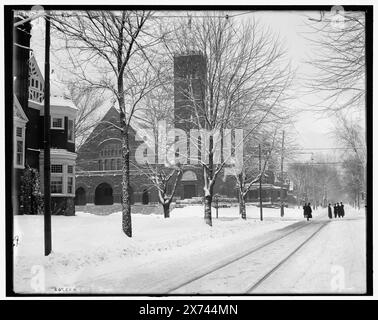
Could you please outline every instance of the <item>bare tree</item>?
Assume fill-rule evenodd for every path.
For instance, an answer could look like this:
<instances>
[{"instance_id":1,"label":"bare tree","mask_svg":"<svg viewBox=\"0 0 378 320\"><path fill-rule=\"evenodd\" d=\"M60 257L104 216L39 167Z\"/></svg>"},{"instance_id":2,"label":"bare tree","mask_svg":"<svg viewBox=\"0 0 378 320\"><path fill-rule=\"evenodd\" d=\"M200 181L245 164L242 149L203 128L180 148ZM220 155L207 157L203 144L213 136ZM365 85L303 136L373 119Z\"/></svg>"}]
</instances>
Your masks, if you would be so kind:
<instances>
[{"instance_id":1,"label":"bare tree","mask_svg":"<svg viewBox=\"0 0 378 320\"><path fill-rule=\"evenodd\" d=\"M166 166L157 164L153 165L147 163L144 165L135 165L139 173L146 177L149 181L151 186L157 190L158 196L158 200L162 207L165 219L170 217L170 207L172 202L179 182L182 176L183 171L180 165L166 167Z\"/></svg>"},{"instance_id":2,"label":"bare tree","mask_svg":"<svg viewBox=\"0 0 378 320\"><path fill-rule=\"evenodd\" d=\"M365 105L365 12L334 10L329 13L322 12L320 21L310 17L307 24L312 30L306 38L314 44L314 57L307 62L314 67L315 71L307 82L307 85L312 92L318 93L323 100L322 106L316 105L317 110L334 113L344 110L363 110Z\"/></svg>"},{"instance_id":3,"label":"bare tree","mask_svg":"<svg viewBox=\"0 0 378 320\"><path fill-rule=\"evenodd\" d=\"M75 141L76 150L79 150L92 130L98 123L100 119L97 113L104 102L104 98L98 90L80 86L76 81L71 81L68 86L70 98L78 110L77 116L76 116L74 129Z\"/></svg>"},{"instance_id":4,"label":"bare tree","mask_svg":"<svg viewBox=\"0 0 378 320\"><path fill-rule=\"evenodd\" d=\"M253 186L264 178L268 162L271 160L273 151L275 147L276 134L276 130L272 135L261 135L258 140L255 134L255 139L250 139L244 143L244 149L245 153L243 161L240 167L241 168L240 172L235 172L234 176L236 183L236 188L238 189L239 211L242 219L246 219L246 210L245 199L252 186ZM257 160L259 151L256 146L258 142L262 151L261 159ZM272 142L269 141L269 136L272 136Z\"/></svg>"},{"instance_id":5,"label":"bare tree","mask_svg":"<svg viewBox=\"0 0 378 320\"><path fill-rule=\"evenodd\" d=\"M166 66L161 61L156 68L160 68L160 83L161 85L146 95L146 108L140 108L140 114L134 117L139 120L140 126L147 130L140 129L145 138L145 142L144 146L151 155L146 157L145 161L141 163L131 163L138 172L147 178L153 188L157 190L159 202L162 206L165 219L170 217L170 206L173 200L174 195L183 172L180 163L175 161L171 161L168 156L170 149L174 148L174 140L167 143L161 143L167 135L167 129L173 130L173 82L172 73L165 69ZM160 158L163 154L163 159Z\"/></svg>"},{"instance_id":6,"label":"bare tree","mask_svg":"<svg viewBox=\"0 0 378 320\"><path fill-rule=\"evenodd\" d=\"M365 133L363 128L359 121L348 119L346 116L340 115L338 117L338 122L334 131L334 135L337 140L341 145L354 154L362 166L363 165L365 167L367 156Z\"/></svg>"},{"instance_id":7,"label":"bare tree","mask_svg":"<svg viewBox=\"0 0 378 320\"><path fill-rule=\"evenodd\" d=\"M182 21L176 25L167 42L167 48L172 52L187 54L191 52L198 52L205 60L205 76L197 75L180 80L187 81L182 93L191 102L186 108L190 109L193 116L185 121L191 122L193 127L210 133L206 141L202 140L199 144L197 138L192 142L200 150L202 157L200 161L203 170L205 208L204 217L207 224L212 225L211 207L215 182L219 174L229 165L232 155L223 155L222 140L215 138L218 132L220 137L225 136L227 130L238 129L246 129L240 141L235 144L236 153L243 154L243 140L248 138L259 126L273 120L272 116L279 117L279 108L285 109L285 94L291 81L292 73L284 55L285 51L275 36L255 21L248 23L225 18L218 12L214 14L209 11L206 18L196 18L195 13L189 23ZM198 159L198 155L189 155L193 160ZM220 162L216 151L220 148Z\"/></svg>"},{"instance_id":8,"label":"bare tree","mask_svg":"<svg viewBox=\"0 0 378 320\"><path fill-rule=\"evenodd\" d=\"M354 205L360 209L361 199L361 193L365 191L365 183L364 170L359 159L355 154L350 154L343 162L343 170L344 168L343 177L343 188L348 196L352 201Z\"/></svg>"},{"instance_id":9,"label":"bare tree","mask_svg":"<svg viewBox=\"0 0 378 320\"><path fill-rule=\"evenodd\" d=\"M56 11L53 15L53 26L59 31L66 43L65 48L73 65L79 80L94 89L98 88L110 91L117 103L120 116L118 129L121 133L123 166L122 171L122 229L128 237L132 237L131 211L129 190L130 174L130 158L129 135L131 122L138 106L145 96L155 85L155 75L151 75L152 63L147 63L146 51L158 41L150 35L149 31L151 27L148 23L153 13L145 11L72 11L60 13Z\"/></svg>"},{"instance_id":10,"label":"bare tree","mask_svg":"<svg viewBox=\"0 0 378 320\"><path fill-rule=\"evenodd\" d=\"M341 184L341 175L337 169L333 164L328 162L318 155L316 163L307 162L294 162L290 163L288 172L290 178L294 184L294 190L299 204L304 202L311 201L315 205L316 203L324 205L327 205L326 201L339 201L342 196L343 192Z\"/></svg>"},{"instance_id":11,"label":"bare tree","mask_svg":"<svg viewBox=\"0 0 378 320\"><path fill-rule=\"evenodd\" d=\"M358 187L354 188L359 191L363 190L365 177L366 151L366 144L363 129L357 120L360 115L364 113L366 102L366 88L365 23L365 13L357 11L344 11L341 6L329 13L322 12L319 20L310 17L308 24L312 29L308 38L314 45L315 56L307 62L317 70L307 82L310 93L317 93L322 100L322 104L312 109L334 116L337 122L334 133L339 143L347 150L344 155L347 159L343 166L350 169L352 181L347 182ZM358 165L358 170L351 163ZM350 193L360 194L354 190Z\"/></svg>"},{"instance_id":12,"label":"bare tree","mask_svg":"<svg viewBox=\"0 0 378 320\"><path fill-rule=\"evenodd\" d=\"M345 116L339 116L334 133L335 137L341 146L345 148L345 152L343 154L344 161L343 162L343 166L345 170L344 177L345 185L345 189L347 193L359 207L360 205L360 198L361 192L366 192L366 173L367 153L367 149L365 136L365 132L359 121L349 119ZM345 176L349 174L349 177Z\"/></svg>"},{"instance_id":13,"label":"bare tree","mask_svg":"<svg viewBox=\"0 0 378 320\"><path fill-rule=\"evenodd\" d=\"M299 206L300 202L305 201L304 196L306 193L305 183L306 181L306 173L305 169L307 169L302 165L297 163L293 163L289 165L289 167L288 171L290 179L293 181L294 187L293 189Z\"/></svg>"}]
</instances>

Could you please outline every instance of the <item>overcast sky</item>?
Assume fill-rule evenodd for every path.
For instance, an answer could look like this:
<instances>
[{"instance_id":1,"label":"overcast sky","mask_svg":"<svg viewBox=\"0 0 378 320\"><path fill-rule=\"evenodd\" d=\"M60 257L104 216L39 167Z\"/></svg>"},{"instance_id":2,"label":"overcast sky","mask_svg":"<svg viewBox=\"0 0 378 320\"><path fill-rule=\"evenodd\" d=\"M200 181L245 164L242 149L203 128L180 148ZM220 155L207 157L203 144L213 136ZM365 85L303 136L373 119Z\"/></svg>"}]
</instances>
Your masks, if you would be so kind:
<instances>
[{"instance_id":1,"label":"overcast sky","mask_svg":"<svg viewBox=\"0 0 378 320\"><path fill-rule=\"evenodd\" d=\"M291 59L293 67L297 69L297 75L294 85L297 89L297 93L293 101L292 99L293 107L298 109L292 131L297 138L300 145L305 148L328 148L337 146L331 134L336 120L328 117L322 116L312 111L302 111L310 101L313 105L319 98L313 95L309 96L305 96L301 91L303 86L302 75L308 76L312 74L313 70L306 62L314 53L312 43L303 36L310 30L306 23L308 21L308 16L319 17L319 12L289 11L261 11L259 12L252 12L244 15L239 18L246 19L256 18L274 32L278 34L285 44L288 52L288 57ZM32 31L32 41L31 46L34 50L38 63L43 71L44 47L44 24L40 18L34 27ZM334 152L323 150L313 150L320 153L328 153L331 158L334 156ZM52 56L51 67L57 69ZM310 154L301 156L303 160L310 158Z\"/></svg>"}]
</instances>

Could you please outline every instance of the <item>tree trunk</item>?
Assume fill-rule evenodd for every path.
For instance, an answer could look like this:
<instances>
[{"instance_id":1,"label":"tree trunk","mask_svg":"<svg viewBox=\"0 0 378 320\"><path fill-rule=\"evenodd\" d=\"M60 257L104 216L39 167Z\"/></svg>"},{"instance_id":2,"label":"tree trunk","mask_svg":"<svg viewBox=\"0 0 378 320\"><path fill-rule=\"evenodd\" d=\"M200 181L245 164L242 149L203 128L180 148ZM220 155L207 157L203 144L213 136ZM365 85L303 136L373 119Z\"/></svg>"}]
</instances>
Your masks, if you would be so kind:
<instances>
[{"instance_id":1,"label":"tree trunk","mask_svg":"<svg viewBox=\"0 0 378 320\"><path fill-rule=\"evenodd\" d=\"M212 195L210 194L205 196L205 222L210 226L212 226L211 206L212 202Z\"/></svg>"},{"instance_id":2,"label":"tree trunk","mask_svg":"<svg viewBox=\"0 0 378 320\"><path fill-rule=\"evenodd\" d=\"M209 153L209 160L208 169L204 168L204 170L205 190L205 202L204 215L205 223L209 225L210 226L212 226L212 220L211 209L213 194L213 182L214 184L213 178L214 180L213 173L213 164L214 166L213 157L213 136L209 136L209 148L208 146Z\"/></svg>"},{"instance_id":3,"label":"tree trunk","mask_svg":"<svg viewBox=\"0 0 378 320\"><path fill-rule=\"evenodd\" d=\"M241 194L240 193L239 200L239 211L242 219L246 220L246 209L244 196Z\"/></svg>"},{"instance_id":4,"label":"tree trunk","mask_svg":"<svg viewBox=\"0 0 378 320\"><path fill-rule=\"evenodd\" d=\"M118 98L118 102L120 111L120 122L122 130L122 155L123 159L122 178L122 227L123 231L128 237L132 237L131 209L130 198L130 167L129 169L130 161L130 155L128 130L129 128L126 117L126 110L124 94L124 86L123 77L122 62L120 58L123 54L119 54L117 61L117 66L119 73L117 81ZM121 53L121 46L118 53Z\"/></svg>"},{"instance_id":5,"label":"tree trunk","mask_svg":"<svg viewBox=\"0 0 378 320\"><path fill-rule=\"evenodd\" d=\"M165 203L163 204L164 218L169 218L170 216L170 203Z\"/></svg>"},{"instance_id":6,"label":"tree trunk","mask_svg":"<svg viewBox=\"0 0 378 320\"><path fill-rule=\"evenodd\" d=\"M124 163L123 162L122 179L122 227L123 231L128 237L132 237L131 209L130 201L129 186L129 173L130 175L129 166L129 142L127 129L123 130L122 145L122 152Z\"/></svg>"},{"instance_id":7,"label":"tree trunk","mask_svg":"<svg viewBox=\"0 0 378 320\"><path fill-rule=\"evenodd\" d=\"M241 202L242 202L241 198L241 196L242 198L241 193L239 188L238 200L239 204L239 215L241 216L242 215L242 211Z\"/></svg>"}]
</instances>

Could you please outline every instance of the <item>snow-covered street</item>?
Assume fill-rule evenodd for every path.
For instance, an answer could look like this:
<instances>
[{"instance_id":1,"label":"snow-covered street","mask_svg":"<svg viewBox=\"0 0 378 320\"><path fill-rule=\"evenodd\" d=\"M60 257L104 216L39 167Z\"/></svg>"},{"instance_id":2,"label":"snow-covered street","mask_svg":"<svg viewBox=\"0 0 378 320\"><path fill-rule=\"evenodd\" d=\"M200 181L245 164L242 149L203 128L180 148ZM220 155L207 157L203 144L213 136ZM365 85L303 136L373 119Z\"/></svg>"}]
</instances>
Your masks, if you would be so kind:
<instances>
[{"instance_id":1,"label":"snow-covered street","mask_svg":"<svg viewBox=\"0 0 378 320\"><path fill-rule=\"evenodd\" d=\"M354 214L341 220L334 219L299 252L289 260L260 286L253 292L258 293L266 293L271 292L284 293L288 292L297 293L346 293L361 294L366 292L366 242L365 233L366 223L364 214L355 212Z\"/></svg>"},{"instance_id":2,"label":"snow-covered street","mask_svg":"<svg viewBox=\"0 0 378 320\"><path fill-rule=\"evenodd\" d=\"M106 216L98 216L79 211L75 217L53 216L53 254L48 257L43 257L43 216L15 216L15 236L19 237L18 244L15 248L15 292L86 293L137 293L141 294L182 293L245 293L253 283L267 272L281 259L297 247L309 234L327 221L324 208L314 211L314 221L305 222L301 209L286 209L284 218L279 217L279 209L264 208L264 221L259 221L259 208L252 206L247 207L247 222L240 219L237 207L219 209L219 219L214 219L212 228L203 222L203 208L197 205L173 210L168 220L161 215L133 215L134 236L130 240L121 231L121 214L117 213ZM330 292L337 290L346 290L363 293L365 282L365 266L364 213L348 208L344 220L331 221L325 227L251 293L268 292ZM209 276L203 276L214 269L219 270ZM235 260L239 267L227 263ZM265 245L280 239L277 244ZM182 287L186 282L199 279ZM229 266L220 269L225 263Z\"/></svg>"}]
</instances>

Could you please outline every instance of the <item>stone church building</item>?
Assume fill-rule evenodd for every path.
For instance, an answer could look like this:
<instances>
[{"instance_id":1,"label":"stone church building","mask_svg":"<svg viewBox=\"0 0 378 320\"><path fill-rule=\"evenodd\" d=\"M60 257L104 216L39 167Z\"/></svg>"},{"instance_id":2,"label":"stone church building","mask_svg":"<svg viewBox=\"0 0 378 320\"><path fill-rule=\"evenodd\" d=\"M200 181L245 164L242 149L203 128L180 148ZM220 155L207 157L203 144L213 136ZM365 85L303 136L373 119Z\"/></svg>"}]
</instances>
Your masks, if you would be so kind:
<instances>
[{"instance_id":1,"label":"stone church building","mask_svg":"<svg viewBox=\"0 0 378 320\"><path fill-rule=\"evenodd\" d=\"M121 144L119 131L109 123L119 124L119 114L115 107L111 107L77 152L76 167L76 181L75 204L80 205L90 204L101 205L107 205L121 202L122 187L121 183L122 177ZM187 55L182 55L174 57L174 126L188 133L192 129L196 129L192 122L193 116L190 106L192 102L183 94L188 79L190 77L194 95L201 99L202 90L201 83L206 75L206 62L204 56L199 53L191 53ZM188 199L196 197L203 197L203 186L202 167L198 165L186 164L183 168L183 175L177 187L175 195L176 199ZM157 191L142 172L130 165L130 186L131 202L145 204L158 202L158 196ZM235 180L234 176L221 174L218 176L213 193L229 198L237 198L237 191L235 187ZM263 198L279 197L279 188L274 185L274 174L270 173L264 182ZM143 142L137 140L135 130L131 130L129 138L131 152L130 163L136 163L135 151ZM257 190L252 190L247 200L257 199Z\"/></svg>"}]
</instances>

